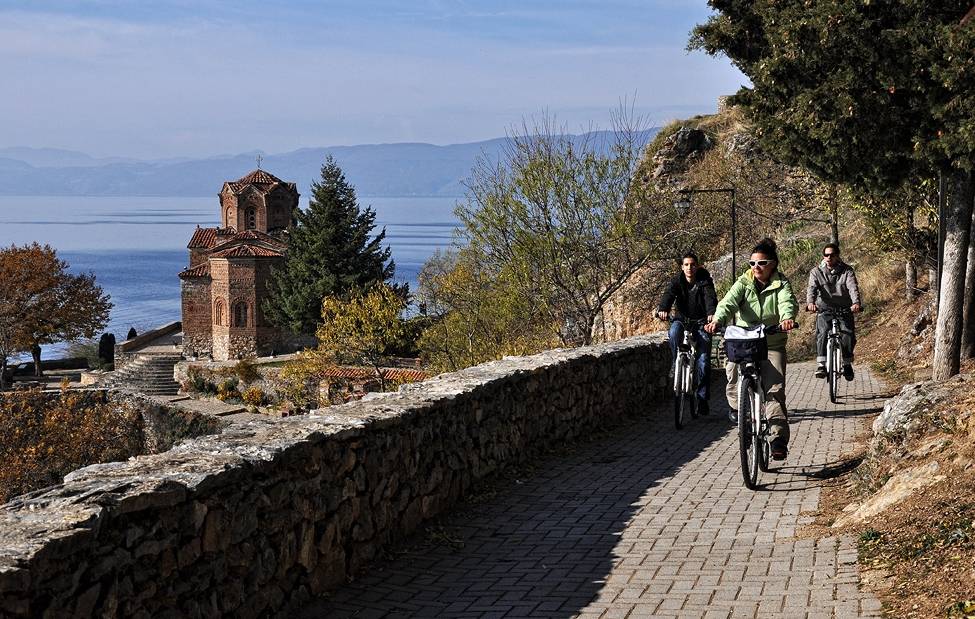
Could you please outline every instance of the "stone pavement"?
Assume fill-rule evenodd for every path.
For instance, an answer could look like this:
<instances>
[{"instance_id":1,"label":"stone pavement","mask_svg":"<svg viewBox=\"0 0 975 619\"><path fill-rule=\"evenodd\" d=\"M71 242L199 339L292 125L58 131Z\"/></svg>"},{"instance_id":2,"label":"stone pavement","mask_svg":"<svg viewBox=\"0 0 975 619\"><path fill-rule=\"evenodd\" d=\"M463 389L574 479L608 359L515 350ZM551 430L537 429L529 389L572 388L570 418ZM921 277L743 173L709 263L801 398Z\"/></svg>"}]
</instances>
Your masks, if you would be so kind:
<instances>
[{"instance_id":1,"label":"stone pavement","mask_svg":"<svg viewBox=\"0 0 975 619\"><path fill-rule=\"evenodd\" d=\"M840 455L850 447L863 419L882 408L883 385L861 367L853 383L840 382L841 402L829 403L825 381L813 379L813 364L790 364L787 387L793 434L789 457L759 478L764 487L754 492L743 488L736 435L726 416L721 371L712 394L712 415L675 430L670 407L557 460L546 462L536 477L516 483L491 502L472 505L448 520L436 536L454 542L410 550L327 597L310 603L300 617L619 617L766 617L815 618L880 617L880 602L858 588L855 538L796 539L796 530L813 519L807 514L817 508L823 481L842 472Z\"/></svg>"}]
</instances>

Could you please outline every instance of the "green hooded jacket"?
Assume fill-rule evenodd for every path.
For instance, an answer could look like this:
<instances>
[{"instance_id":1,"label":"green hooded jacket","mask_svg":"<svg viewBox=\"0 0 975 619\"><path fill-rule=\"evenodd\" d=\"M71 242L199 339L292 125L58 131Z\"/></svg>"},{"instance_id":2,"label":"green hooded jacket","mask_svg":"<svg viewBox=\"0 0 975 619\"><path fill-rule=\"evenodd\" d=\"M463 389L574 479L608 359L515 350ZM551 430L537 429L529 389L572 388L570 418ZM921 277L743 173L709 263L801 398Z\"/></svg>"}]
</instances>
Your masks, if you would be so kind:
<instances>
[{"instance_id":1,"label":"green hooded jacket","mask_svg":"<svg viewBox=\"0 0 975 619\"><path fill-rule=\"evenodd\" d=\"M767 287L761 293L757 292L753 273L749 270L740 276L719 303L714 315L714 320L723 325L727 324L734 315L737 326L752 327L762 324L769 326L778 324L787 319L795 320L799 309L798 303L788 279L776 271L772 276ZM770 350L785 351L787 333L768 335L768 346Z\"/></svg>"}]
</instances>

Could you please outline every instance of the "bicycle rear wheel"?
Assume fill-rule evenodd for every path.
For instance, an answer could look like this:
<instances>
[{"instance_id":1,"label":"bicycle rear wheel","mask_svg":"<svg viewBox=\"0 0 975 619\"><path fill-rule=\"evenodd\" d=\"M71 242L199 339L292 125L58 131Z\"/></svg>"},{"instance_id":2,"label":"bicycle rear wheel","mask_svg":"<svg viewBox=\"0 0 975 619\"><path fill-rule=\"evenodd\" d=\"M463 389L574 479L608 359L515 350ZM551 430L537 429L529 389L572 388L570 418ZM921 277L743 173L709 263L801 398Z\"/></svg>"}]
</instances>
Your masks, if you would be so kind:
<instances>
[{"instance_id":1,"label":"bicycle rear wheel","mask_svg":"<svg viewBox=\"0 0 975 619\"><path fill-rule=\"evenodd\" d=\"M756 489L759 468L760 448L756 439L757 431L753 426L754 422L753 404L754 400L754 383L750 377L743 377L739 387L738 400L738 414L739 446L743 480L746 487L752 490Z\"/></svg>"}]
</instances>

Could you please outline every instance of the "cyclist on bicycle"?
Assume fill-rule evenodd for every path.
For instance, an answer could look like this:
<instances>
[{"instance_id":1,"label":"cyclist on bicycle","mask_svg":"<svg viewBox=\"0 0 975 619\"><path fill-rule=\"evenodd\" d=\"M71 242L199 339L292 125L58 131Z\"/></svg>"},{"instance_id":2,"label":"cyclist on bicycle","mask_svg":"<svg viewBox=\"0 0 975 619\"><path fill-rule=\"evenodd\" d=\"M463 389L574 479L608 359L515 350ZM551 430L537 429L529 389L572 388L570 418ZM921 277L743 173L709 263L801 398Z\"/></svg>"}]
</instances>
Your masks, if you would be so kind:
<instances>
[{"instance_id":1,"label":"cyclist on bicycle","mask_svg":"<svg viewBox=\"0 0 975 619\"><path fill-rule=\"evenodd\" d=\"M823 378L827 375L826 362L827 342L830 331L830 317L822 310L839 309L857 313L861 312L861 302L856 274L852 268L841 260L839 246L833 242L824 246L822 262L810 271L807 292L807 310L811 312L820 311L816 322L817 368L815 374L816 378ZM837 317L842 324L843 374L846 381L853 381L854 371L852 365L854 348L856 343L854 319L850 312L841 312Z\"/></svg>"},{"instance_id":2,"label":"cyclist on bicycle","mask_svg":"<svg viewBox=\"0 0 975 619\"><path fill-rule=\"evenodd\" d=\"M713 278L707 270L699 266L699 261L695 252L687 251L680 260L681 273L672 279L658 306L657 313L660 320L666 320L672 307L676 305L677 320L672 323L669 333L669 338L674 359L677 355L678 344L683 341L685 326L681 320L710 322L715 311L717 301ZM698 381L698 389L696 394L698 414L705 415L709 414L711 338L709 334L699 329L694 334L697 350L696 369Z\"/></svg>"},{"instance_id":3,"label":"cyclist on bicycle","mask_svg":"<svg viewBox=\"0 0 975 619\"><path fill-rule=\"evenodd\" d=\"M777 246L773 240L766 238L754 247L749 261L750 269L739 277L718 305L712 321L704 329L711 334L735 317L737 326L749 327L779 325L784 332L794 328L799 305L788 280L778 270ZM773 459L782 460L787 456L790 434L785 399L787 333L778 333L767 336L768 359L762 361L760 369L766 402L766 417L769 423L770 454ZM736 422L738 365L730 362L726 367L728 380L727 398L732 411L729 416Z\"/></svg>"}]
</instances>

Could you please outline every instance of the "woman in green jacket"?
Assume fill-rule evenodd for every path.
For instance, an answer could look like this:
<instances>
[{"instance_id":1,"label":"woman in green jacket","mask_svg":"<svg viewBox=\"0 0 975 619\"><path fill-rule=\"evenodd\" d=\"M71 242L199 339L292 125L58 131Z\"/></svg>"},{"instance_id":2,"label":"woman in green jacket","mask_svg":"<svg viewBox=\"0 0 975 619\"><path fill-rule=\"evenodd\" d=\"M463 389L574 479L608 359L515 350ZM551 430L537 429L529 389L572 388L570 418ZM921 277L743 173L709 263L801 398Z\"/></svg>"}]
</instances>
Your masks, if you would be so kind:
<instances>
[{"instance_id":1,"label":"woman in green jacket","mask_svg":"<svg viewBox=\"0 0 975 619\"><path fill-rule=\"evenodd\" d=\"M778 270L777 244L770 239L764 239L754 247L749 261L750 269L739 277L717 306L712 322L703 328L711 334L720 326L725 325L734 317L737 325L747 327L779 325L784 332L795 328L799 305L789 282ZM786 458L790 433L785 401L786 357L787 333L768 335L768 359L763 361L760 369L766 400L766 416L769 421L771 442L771 457L779 461ZM730 363L725 367L728 378L727 393L728 400L733 412L737 407L737 364ZM736 421L735 412L730 415Z\"/></svg>"}]
</instances>

